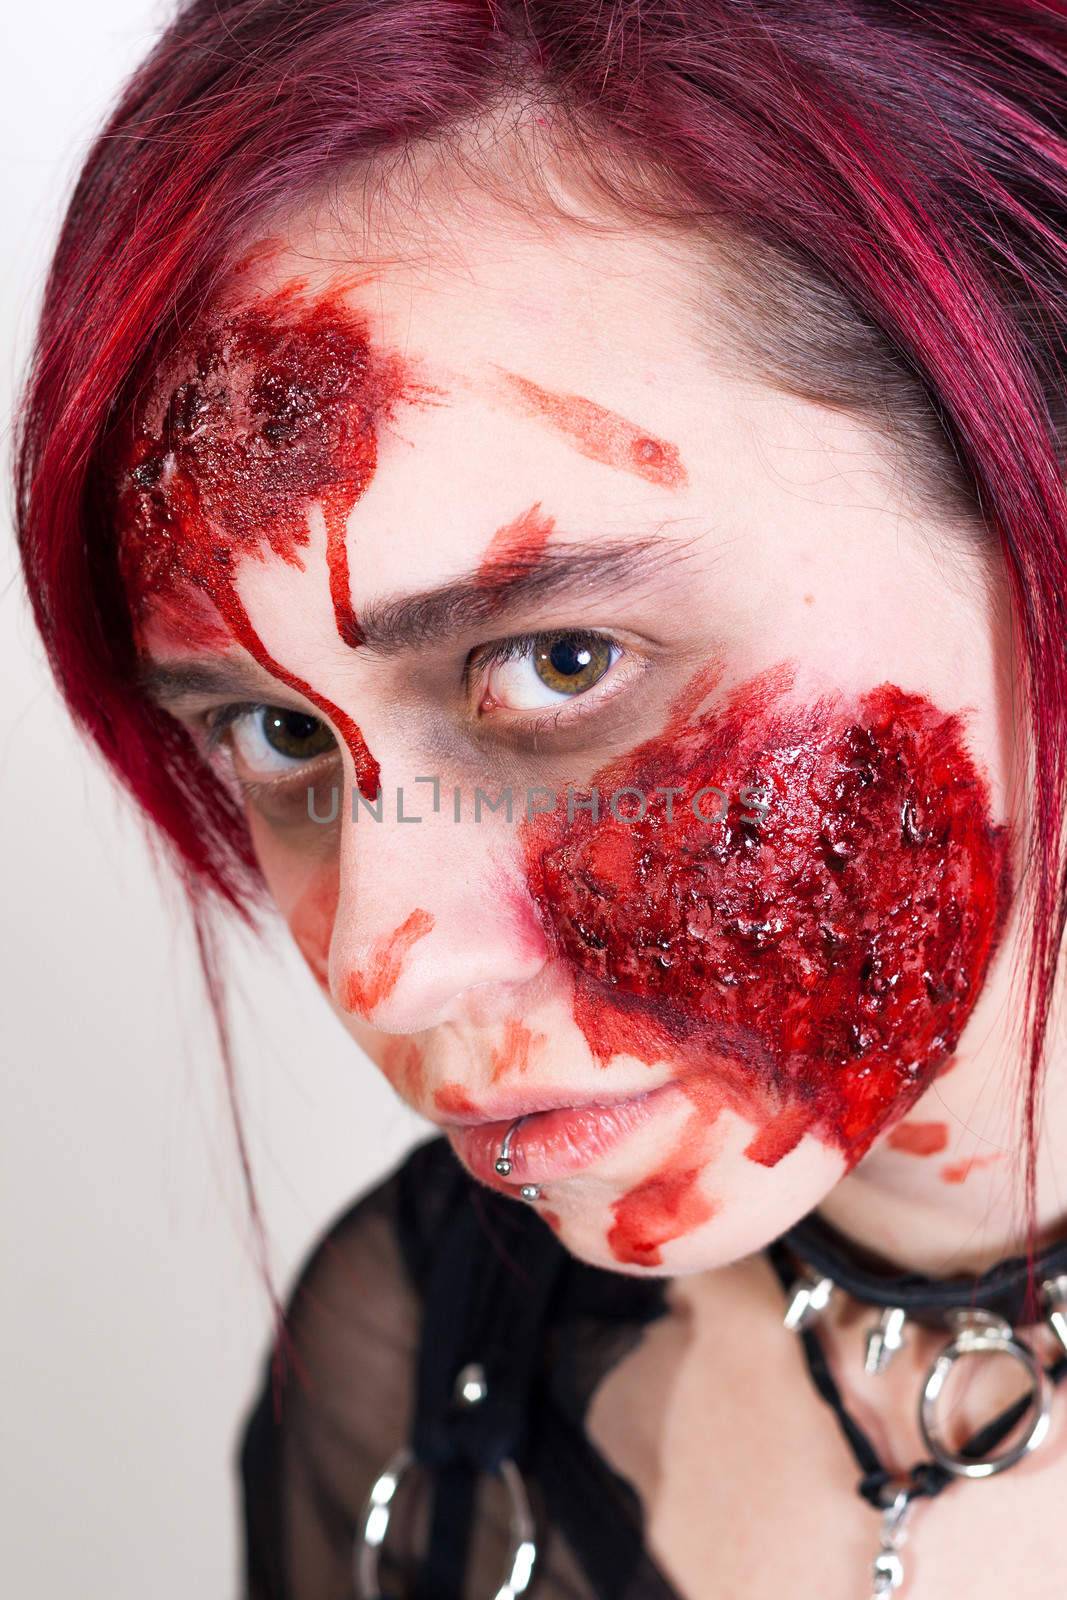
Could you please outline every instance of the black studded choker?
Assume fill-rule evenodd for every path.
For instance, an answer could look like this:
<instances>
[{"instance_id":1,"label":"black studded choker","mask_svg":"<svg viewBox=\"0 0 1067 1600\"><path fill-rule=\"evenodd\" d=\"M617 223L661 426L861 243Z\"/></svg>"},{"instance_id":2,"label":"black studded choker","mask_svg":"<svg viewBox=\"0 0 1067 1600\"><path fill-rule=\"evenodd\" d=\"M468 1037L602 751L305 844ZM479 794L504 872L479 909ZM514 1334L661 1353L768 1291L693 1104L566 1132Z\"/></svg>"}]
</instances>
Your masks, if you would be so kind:
<instances>
[{"instance_id":1,"label":"black studded choker","mask_svg":"<svg viewBox=\"0 0 1067 1600\"><path fill-rule=\"evenodd\" d=\"M861 1471L857 1492L882 1513L881 1543L871 1571L873 1600L897 1593L906 1579L900 1548L907 1538L906 1521L916 1499L933 1497L961 1478L986 1478L1011 1467L1040 1446L1050 1433L1054 1388L1067 1376L1067 1235L1035 1254L1030 1264L1025 1256L1008 1257L983 1273L935 1279L913 1272L893 1273L812 1212L764 1250L789 1298L783 1323L800 1337L813 1383L822 1399L832 1408ZM864 1369L871 1374L884 1371L907 1339L907 1323L946 1329L949 1339L930 1367L919 1398L919 1428L930 1456L903 1471L886 1466L865 1431L847 1410L817 1332L818 1322L836 1294L843 1293L876 1309L879 1314L866 1331ZM1023 1367L1030 1381L1030 1392L987 1423L961 1447L951 1448L940 1427L938 1401L952 1368L962 1358L982 1355L1010 1356ZM1046 1325L1060 1348L1047 1367L1033 1338L1022 1338L1020 1328ZM996 1454L997 1446L1020 1429L1016 1442Z\"/></svg>"}]
</instances>

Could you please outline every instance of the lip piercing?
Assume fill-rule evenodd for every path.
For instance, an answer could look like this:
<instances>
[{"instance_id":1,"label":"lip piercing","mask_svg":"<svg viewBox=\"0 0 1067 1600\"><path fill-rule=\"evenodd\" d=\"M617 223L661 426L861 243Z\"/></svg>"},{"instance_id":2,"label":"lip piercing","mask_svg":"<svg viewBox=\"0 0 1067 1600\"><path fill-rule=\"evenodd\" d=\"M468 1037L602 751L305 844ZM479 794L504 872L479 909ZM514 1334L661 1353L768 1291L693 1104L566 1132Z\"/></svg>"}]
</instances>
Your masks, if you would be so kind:
<instances>
[{"instance_id":1,"label":"lip piercing","mask_svg":"<svg viewBox=\"0 0 1067 1600\"><path fill-rule=\"evenodd\" d=\"M516 1129L525 1117L520 1115L509 1127L503 1139L500 1156L496 1160L494 1164L497 1173L505 1177L510 1175L512 1169L511 1152L511 1142ZM522 1199L529 1201L533 1201L541 1197L541 1188L535 1184L523 1184L519 1192Z\"/></svg>"},{"instance_id":2,"label":"lip piercing","mask_svg":"<svg viewBox=\"0 0 1067 1600\"><path fill-rule=\"evenodd\" d=\"M507 1130L502 1143L500 1155L495 1162L495 1169L502 1177L510 1175L512 1168L512 1162L510 1158L511 1143L515 1130L524 1118L520 1116L511 1124Z\"/></svg>"}]
</instances>

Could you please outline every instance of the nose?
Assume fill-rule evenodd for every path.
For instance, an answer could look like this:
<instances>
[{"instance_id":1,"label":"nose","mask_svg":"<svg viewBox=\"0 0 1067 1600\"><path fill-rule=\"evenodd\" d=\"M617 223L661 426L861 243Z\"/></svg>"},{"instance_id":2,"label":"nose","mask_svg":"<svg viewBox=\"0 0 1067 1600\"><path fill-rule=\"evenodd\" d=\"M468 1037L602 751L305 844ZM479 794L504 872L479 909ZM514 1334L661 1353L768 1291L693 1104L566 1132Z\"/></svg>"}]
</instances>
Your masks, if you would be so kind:
<instances>
[{"instance_id":1,"label":"nose","mask_svg":"<svg viewBox=\"0 0 1067 1600\"><path fill-rule=\"evenodd\" d=\"M336 1005L386 1033L411 1034L475 1012L482 1023L514 1016L521 989L542 971L549 954L521 873L515 826L502 819L476 818L456 807L440 779L438 789L409 782L384 786L379 806L373 810L346 792L347 809L341 818L338 892L326 975Z\"/></svg>"}]
</instances>

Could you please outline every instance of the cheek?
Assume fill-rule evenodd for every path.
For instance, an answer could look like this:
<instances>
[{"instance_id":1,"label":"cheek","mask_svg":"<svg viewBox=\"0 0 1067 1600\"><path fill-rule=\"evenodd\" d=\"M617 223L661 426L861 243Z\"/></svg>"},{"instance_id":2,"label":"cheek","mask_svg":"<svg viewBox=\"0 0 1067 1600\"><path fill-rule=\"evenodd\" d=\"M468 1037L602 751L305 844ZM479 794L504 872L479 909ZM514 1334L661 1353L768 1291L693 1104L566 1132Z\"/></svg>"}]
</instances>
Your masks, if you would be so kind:
<instances>
[{"instance_id":1,"label":"cheek","mask_svg":"<svg viewBox=\"0 0 1067 1600\"><path fill-rule=\"evenodd\" d=\"M329 953L339 897L339 880L337 867L318 867L288 912L287 919L293 939L323 992L329 992Z\"/></svg>"},{"instance_id":2,"label":"cheek","mask_svg":"<svg viewBox=\"0 0 1067 1600\"><path fill-rule=\"evenodd\" d=\"M699 1108L713 1065L717 1103L730 1104L757 1126L748 1158L772 1166L809 1132L838 1147L853 1166L889 1118L907 1109L949 1057L980 990L1007 906L1010 886L1005 830L991 823L987 787L965 748L959 719L886 684L846 709L836 696L805 707L787 703L789 674L782 669L743 686L714 714L672 721L667 731L594 779L603 810L612 791L632 787L646 803L644 819L629 823L577 809L536 819L524 841L529 887L546 932L573 977L575 1019L600 1063L619 1053L672 1064ZM625 796L616 807L639 816L639 799Z\"/></svg>"}]
</instances>

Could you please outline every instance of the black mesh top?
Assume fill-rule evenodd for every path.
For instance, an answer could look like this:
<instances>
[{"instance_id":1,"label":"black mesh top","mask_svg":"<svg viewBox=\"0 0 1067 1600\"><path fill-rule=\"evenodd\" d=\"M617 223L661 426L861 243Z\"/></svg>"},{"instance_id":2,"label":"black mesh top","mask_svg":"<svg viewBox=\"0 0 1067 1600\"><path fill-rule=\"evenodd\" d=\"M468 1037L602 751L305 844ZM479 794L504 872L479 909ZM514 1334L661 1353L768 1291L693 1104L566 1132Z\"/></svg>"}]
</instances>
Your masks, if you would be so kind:
<instances>
[{"instance_id":1,"label":"black mesh top","mask_svg":"<svg viewBox=\"0 0 1067 1600\"><path fill-rule=\"evenodd\" d=\"M598 1381L638 1342L647 1323L668 1313L665 1279L635 1278L586 1265L568 1253L533 1207L494 1192L466 1174L443 1136L425 1141L335 1223L310 1255L291 1299L289 1325L293 1355L283 1382L272 1385L270 1366L244 1432L241 1453L245 1532L245 1600L350 1600L359 1594L353 1569L353 1544L365 1499L380 1471L405 1444L417 1458L398 1490L379 1568L383 1595L431 1600L495 1595L509 1567L509 1501L496 1466L509 1456L519 1465L535 1516L538 1552L529 1600L681 1600L643 1545L641 1502L632 1485L609 1466L586 1435L584 1420ZM455 1377L472 1361L485 1369L486 1399L466 1408L455 1403Z\"/></svg>"},{"instance_id":2,"label":"black mesh top","mask_svg":"<svg viewBox=\"0 0 1067 1600\"><path fill-rule=\"evenodd\" d=\"M291 1370L276 1389L269 1368L243 1437L241 1459L245 1517L245 1600L362 1600L353 1569L353 1544L369 1489L403 1446L415 1459L398 1488L377 1578L384 1600L492 1600L508 1572L511 1535L501 1462L516 1462L533 1511L538 1555L528 1600L682 1600L644 1544L642 1503L632 1484L606 1462L587 1434L586 1420L597 1385L640 1342L647 1325L670 1313L667 1278L638 1278L589 1266L569 1254L534 1208L471 1179L442 1136L422 1143L327 1232L303 1269L290 1306ZM813 1211L764 1248L784 1291L791 1293L798 1270L823 1275L872 1306L902 1305L921 1321L938 1305L980 1306L1014 1322L1027 1315L1028 1262L1020 1256L981 1274L935 1281L867 1258ZM843 1401L815 1330L799 1332L814 1388L833 1411L861 1474L857 1491L875 1508L896 1492L896 1478ZM983 1455L1002 1441L1027 1404L1024 1398L987 1424L964 1448ZM923 1460L911 1467L912 1493L937 1495L953 1478L942 1466ZM471 1407L456 1404L456 1377L472 1362L484 1370L486 1397ZM1044 1271L1067 1271L1066 1238L1043 1253ZM1067 1355L1045 1370L1054 1383L1067 1379Z\"/></svg>"}]
</instances>

